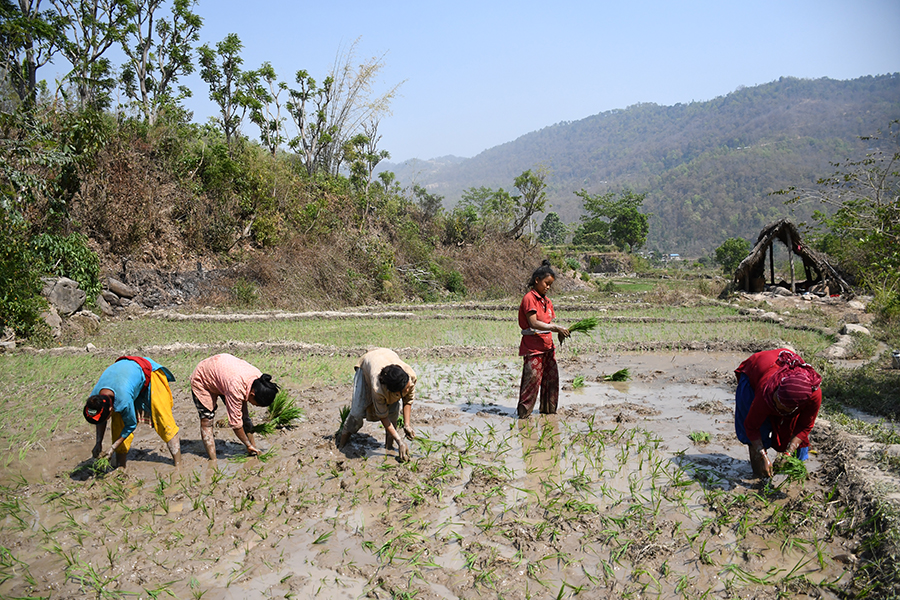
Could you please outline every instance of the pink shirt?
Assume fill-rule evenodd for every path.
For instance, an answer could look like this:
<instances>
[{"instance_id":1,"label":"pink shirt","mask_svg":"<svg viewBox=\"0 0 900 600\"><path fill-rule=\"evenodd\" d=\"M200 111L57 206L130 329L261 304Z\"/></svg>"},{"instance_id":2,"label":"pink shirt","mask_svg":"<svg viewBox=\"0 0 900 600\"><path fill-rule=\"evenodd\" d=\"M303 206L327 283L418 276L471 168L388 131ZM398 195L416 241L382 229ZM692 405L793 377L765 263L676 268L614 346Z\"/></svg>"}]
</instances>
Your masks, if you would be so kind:
<instances>
[{"instance_id":1,"label":"pink shirt","mask_svg":"<svg viewBox=\"0 0 900 600\"><path fill-rule=\"evenodd\" d=\"M261 371L247 362L229 354L218 354L201 361L194 371L190 379L191 390L203 406L209 410L214 411L216 406L216 400L220 395L224 400L230 427L234 429L242 427L243 403L247 401L252 383L262 375Z\"/></svg>"}]
</instances>

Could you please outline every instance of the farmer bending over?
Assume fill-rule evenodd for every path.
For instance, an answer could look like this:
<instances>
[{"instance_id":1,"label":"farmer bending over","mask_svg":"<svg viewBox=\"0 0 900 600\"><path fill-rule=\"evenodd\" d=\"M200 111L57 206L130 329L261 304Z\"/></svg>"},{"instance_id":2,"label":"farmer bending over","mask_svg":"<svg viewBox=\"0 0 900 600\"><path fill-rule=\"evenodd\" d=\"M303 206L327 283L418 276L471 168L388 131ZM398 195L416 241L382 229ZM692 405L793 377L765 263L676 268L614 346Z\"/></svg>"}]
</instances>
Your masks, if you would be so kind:
<instances>
[{"instance_id":1,"label":"farmer bending over","mask_svg":"<svg viewBox=\"0 0 900 600\"><path fill-rule=\"evenodd\" d=\"M271 381L271 377L247 362L229 354L218 354L201 361L192 374L190 380L193 401L198 411L200 422L201 437L211 461L216 461L216 453L213 426L218 398L223 399L228 416L229 424L237 437L246 447L250 455L260 455L252 433L253 425L249 414L248 403L261 407L267 407L272 404L279 390L278 386Z\"/></svg>"},{"instance_id":2,"label":"farmer bending over","mask_svg":"<svg viewBox=\"0 0 900 600\"><path fill-rule=\"evenodd\" d=\"M402 441L396 429L402 401L404 425L403 429L407 439L415 439L415 432L411 425L411 406L415 398L415 386L417 378L413 369L399 358L394 351L384 348L378 348L370 351L361 357L357 365L353 381L353 395L349 414L341 430L338 447L343 447L352 435L362 427L364 418L369 421L380 421L386 430L386 449L391 450L395 441L398 445L400 461L409 461L409 449L407 444Z\"/></svg>"},{"instance_id":3,"label":"farmer bending over","mask_svg":"<svg viewBox=\"0 0 900 600\"><path fill-rule=\"evenodd\" d=\"M98 458L102 451L102 444L108 420L112 416L112 445L106 455L107 460L116 455L116 466L126 469L127 456L138 422L150 424L167 445L176 467L181 465L179 430L173 415L173 398L168 382L176 380L169 370L148 358L132 356L123 356L105 370L86 401L83 413L89 423L96 425L96 443L92 451L93 458Z\"/></svg>"},{"instance_id":4,"label":"farmer bending over","mask_svg":"<svg viewBox=\"0 0 900 600\"><path fill-rule=\"evenodd\" d=\"M765 449L772 447L785 455L793 454L802 461L808 459L809 435L821 406L822 398L820 386L822 377L795 352L784 348L759 352L752 355L741 364L735 372L738 382L736 394L735 427L737 436L741 442L748 445L750 461L755 477L772 477L773 465L769 460Z\"/></svg>"}]
</instances>

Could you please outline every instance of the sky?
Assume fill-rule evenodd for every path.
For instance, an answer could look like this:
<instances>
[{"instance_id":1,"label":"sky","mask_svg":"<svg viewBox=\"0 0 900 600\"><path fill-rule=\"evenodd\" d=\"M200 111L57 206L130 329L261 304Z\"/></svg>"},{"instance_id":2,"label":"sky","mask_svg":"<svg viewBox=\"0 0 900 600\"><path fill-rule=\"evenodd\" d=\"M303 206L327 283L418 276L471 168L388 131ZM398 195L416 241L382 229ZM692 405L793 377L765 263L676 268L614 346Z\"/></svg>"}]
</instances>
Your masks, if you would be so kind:
<instances>
[{"instance_id":1,"label":"sky","mask_svg":"<svg viewBox=\"0 0 900 600\"><path fill-rule=\"evenodd\" d=\"M470 0L365 1L345 0L340 2L200 0L195 10L205 19L200 41L212 45L235 32L244 44L244 67L250 70L269 60L282 80L293 86L296 70L304 69L319 81L327 75L339 52L346 52L356 41L356 55L361 61L380 56L385 64L374 92L384 92L401 83L389 115L380 120L381 148L389 151L393 162L453 155L469 157L543 127L645 102L667 105L709 100L740 88L769 82L782 77L849 79L900 71L900 0L771 0L741 1L603 0L554 2ZM197 73L183 80L195 93L186 104L200 123L217 111Z\"/></svg>"}]
</instances>

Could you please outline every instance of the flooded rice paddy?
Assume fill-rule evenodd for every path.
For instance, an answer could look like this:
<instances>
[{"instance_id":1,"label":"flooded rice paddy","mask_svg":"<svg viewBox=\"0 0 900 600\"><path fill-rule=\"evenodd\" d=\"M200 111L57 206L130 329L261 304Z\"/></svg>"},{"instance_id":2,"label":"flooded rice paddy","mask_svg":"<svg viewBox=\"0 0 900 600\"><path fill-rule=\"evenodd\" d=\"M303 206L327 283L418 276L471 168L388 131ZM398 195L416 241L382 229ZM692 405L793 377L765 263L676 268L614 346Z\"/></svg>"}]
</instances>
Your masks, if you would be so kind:
<instances>
[{"instance_id":1,"label":"flooded rice paddy","mask_svg":"<svg viewBox=\"0 0 900 600\"><path fill-rule=\"evenodd\" d=\"M514 419L521 364L517 358L482 361L411 361L420 376L412 422L420 438L411 443L412 461L401 465L385 446L381 425L368 423L341 452L334 447L339 407L349 403L350 383L304 390L296 394L307 416L301 425L262 439L265 456L248 460L229 429L217 429L218 465L207 463L189 393L176 389L176 418L182 427L184 465L176 472L164 446L149 428L139 428L127 473L94 474L89 468L93 433L84 428L59 437L50 451L32 453L5 483L0 500L0 596L59 598L450 598L664 598L745 597L838 598L852 582L860 545L855 518L838 488L825 483L818 471L828 456L823 434L815 435L810 480L792 483L779 476L766 487L752 480L746 450L733 436L733 369L744 357L736 353L680 352L668 354L576 355L561 360L562 388L559 415ZM604 377L627 366L632 376L628 382L604 382ZM707 433L705 444L688 437L695 432Z\"/></svg>"}]
</instances>

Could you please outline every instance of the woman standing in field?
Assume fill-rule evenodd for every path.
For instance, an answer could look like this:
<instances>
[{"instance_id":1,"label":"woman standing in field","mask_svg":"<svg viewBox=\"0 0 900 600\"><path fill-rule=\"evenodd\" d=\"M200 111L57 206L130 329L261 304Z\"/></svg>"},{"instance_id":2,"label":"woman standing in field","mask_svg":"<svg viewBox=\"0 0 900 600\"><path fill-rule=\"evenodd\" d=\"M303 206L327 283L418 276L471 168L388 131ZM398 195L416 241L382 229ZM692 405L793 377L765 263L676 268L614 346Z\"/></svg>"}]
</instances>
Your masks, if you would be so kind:
<instances>
[{"instance_id":1,"label":"woman standing in field","mask_svg":"<svg viewBox=\"0 0 900 600\"><path fill-rule=\"evenodd\" d=\"M785 455L795 454L800 460L808 459L809 436L822 403L821 376L797 354L789 349L782 348L754 353L735 370L738 381L736 394L735 427L737 436L741 442L748 445L750 461L755 477L772 477L773 465L769 460L765 449L772 447Z\"/></svg>"},{"instance_id":2,"label":"woman standing in field","mask_svg":"<svg viewBox=\"0 0 900 600\"><path fill-rule=\"evenodd\" d=\"M176 467L181 465L179 430L173 415L173 396L168 382L176 380L170 371L156 362L144 357L123 356L104 371L87 400L83 412L85 419L96 427L96 443L92 451L93 458L98 458L102 451L102 444L108 420L112 417L112 445L105 457L110 460L115 453L117 467L125 468L127 464L127 455L133 440L133 434L139 422L150 424L167 445Z\"/></svg>"},{"instance_id":3,"label":"woman standing in field","mask_svg":"<svg viewBox=\"0 0 900 600\"><path fill-rule=\"evenodd\" d=\"M518 321L522 336L519 351L519 355L524 357L524 361L517 412L519 418L528 418L533 410L540 390L540 414L555 414L557 410L559 391L559 376L552 333L557 331L561 342L570 335L568 329L550 323L555 316L552 302L547 296L556 276L548 260L544 260L541 266L534 271L527 285L530 289L523 298L519 308Z\"/></svg>"},{"instance_id":4,"label":"woman standing in field","mask_svg":"<svg viewBox=\"0 0 900 600\"><path fill-rule=\"evenodd\" d=\"M213 424L218 398L223 399L228 416L229 424L238 438L246 447L250 455L259 455L252 432L253 426L249 413L248 404L263 407L271 405L280 388L271 381L271 377L247 362L229 354L218 354L201 361L193 372L190 381L193 401L198 411L200 420L201 436L210 460L215 462L216 454Z\"/></svg>"}]
</instances>

